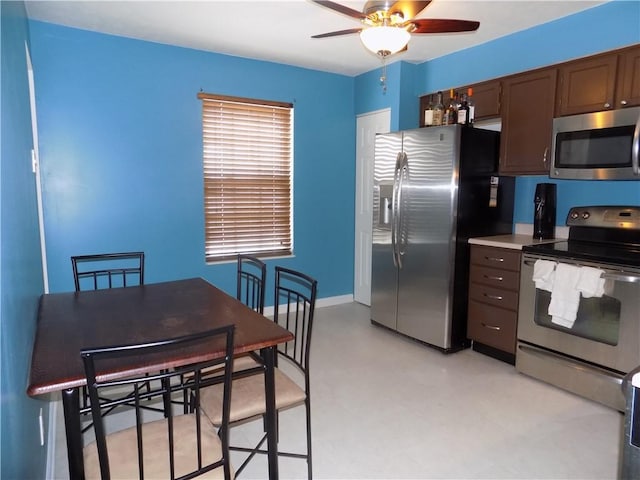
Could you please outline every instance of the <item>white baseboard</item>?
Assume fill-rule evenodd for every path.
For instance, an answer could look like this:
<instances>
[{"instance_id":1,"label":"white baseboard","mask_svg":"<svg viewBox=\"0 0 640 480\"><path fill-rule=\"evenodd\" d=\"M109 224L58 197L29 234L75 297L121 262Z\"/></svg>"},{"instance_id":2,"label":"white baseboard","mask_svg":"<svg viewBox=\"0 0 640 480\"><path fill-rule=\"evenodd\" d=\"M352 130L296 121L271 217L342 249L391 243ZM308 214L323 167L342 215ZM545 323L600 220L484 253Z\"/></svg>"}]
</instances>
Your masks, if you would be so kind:
<instances>
[{"instance_id":1,"label":"white baseboard","mask_svg":"<svg viewBox=\"0 0 640 480\"><path fill-rule=\"evenodd\" d=\"M47 436L47 460L45 478L48 480L55 480L56 464L56 452L57 444L56 446L57 424L57 414L58 408L62 406L60 401L52 401L49 405L49 416Z\"/></svg>"},{"instance_id":2,"label":"white baseboard","mask_svg":"<svg viewBox=\"0 0 640 480\"><path fill-rule=\"evenodd\" d=\"M354 301L353 294L347 294L349 295L333 296L335 297L318 298L316 301L316 307L318 308L337 305L341 304L350 303ZM265 307L264 316L272 316L274 312L274 307L272 306L270 307Z\"/></svg>"}]
</instances>

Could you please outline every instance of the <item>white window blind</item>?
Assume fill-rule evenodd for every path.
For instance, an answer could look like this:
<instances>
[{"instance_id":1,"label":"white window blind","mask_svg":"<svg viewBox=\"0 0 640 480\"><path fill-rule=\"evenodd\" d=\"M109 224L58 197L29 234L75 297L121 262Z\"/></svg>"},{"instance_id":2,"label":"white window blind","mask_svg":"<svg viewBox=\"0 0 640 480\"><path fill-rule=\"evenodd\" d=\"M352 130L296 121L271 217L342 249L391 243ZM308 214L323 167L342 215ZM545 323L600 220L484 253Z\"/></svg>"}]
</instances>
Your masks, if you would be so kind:
<instances>
[{"instance_id":1,"label":"white window blind","mask_svg":"<svg viewBox=\"0 0 640 480\"><path fill-rule=\"evenodd\" d=\"M203 151L205 227L205 255L208 262L235 257L239 252L258 256L285 255L292 253L292 129L293 106L289 104L199 93L203 108Z\"/></svg>"}]
</instances>

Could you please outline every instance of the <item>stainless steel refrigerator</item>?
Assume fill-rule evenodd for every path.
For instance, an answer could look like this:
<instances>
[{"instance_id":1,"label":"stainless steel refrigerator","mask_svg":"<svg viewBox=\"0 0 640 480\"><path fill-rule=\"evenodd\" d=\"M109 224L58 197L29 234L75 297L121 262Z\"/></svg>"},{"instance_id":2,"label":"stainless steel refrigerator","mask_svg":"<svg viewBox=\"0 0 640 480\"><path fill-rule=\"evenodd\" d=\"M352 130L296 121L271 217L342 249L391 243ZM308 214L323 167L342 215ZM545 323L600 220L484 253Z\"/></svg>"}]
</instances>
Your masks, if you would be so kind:
<instances>
[{"instance_id":1,"label":"stainless steel refrigerator","mask_svg":"<svg viewBox=\"0 0 640 480\"><path fill-rule=\"evenodd\" d=\"M372 270L371 321L447 352L451 352L469 346L466 333L469 251L468 238L473 237L512 233L514 178L498 176L499 132L453 125L403 131L376 135L375 152L372 247Z\"/></svg>"}]
</instances>

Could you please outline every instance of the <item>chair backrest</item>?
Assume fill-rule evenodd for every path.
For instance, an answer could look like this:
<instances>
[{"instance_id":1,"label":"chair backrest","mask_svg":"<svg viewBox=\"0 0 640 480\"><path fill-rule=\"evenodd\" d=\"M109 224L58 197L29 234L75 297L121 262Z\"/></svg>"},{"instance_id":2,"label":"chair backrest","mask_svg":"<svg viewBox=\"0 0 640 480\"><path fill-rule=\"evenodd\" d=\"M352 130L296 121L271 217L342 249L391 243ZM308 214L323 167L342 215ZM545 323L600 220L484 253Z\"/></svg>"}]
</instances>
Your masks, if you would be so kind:
<instances>
[{"instance_id":1,"label":"chair backrest","mask_svg":"<svg viewBox=\"0 0 640 480\"><path fill-rule=\"evenodd\" d=\"M72 256L71 259L73 271L75 291L132 286L144 284L144 252L126 252L124 253L112 253L89 255Z\"/></svg>"},{"instance_id":2,"label":"chair backrest","mask_svg":"<svg viewBox=\"0 0 640 480\"><path fill-rule=\"evenodd\" d=\"M309 351L311 339L316 298L317 284L316 280L302 273L282 267L275 267L274 321L293 333L295 337L292 341L280 346L278 353L285 356L295 363L303 371L308 382Z\"/></svg>"},{"instance_id":3,"label":"chair backrest","mask_svg":"<svg viewBox=\"0 0 640 480\"><path fill-rule=\"evenodd\" d=\"M143 470L160 469L162 478L182 478L186 475L199 474L221 466L224 470L224 478L231 478L228 436L234 336L234 325L222 327L196 334L150 343L85 349L81 351L90 399L90 409L93 420L100 474L103 480L110 478L110 472L122 467L109 462L109 448L116 449L117 461L137 468L137 472L126 473L141 479L145 478ZM213 351L224 348L225 356L217 359L162 370L158 373L144 373L119 379L106 380L96 377L96 372L107 370L119 357L136 355L141 363L158 361L158 355L168 359L175 358L176 353L192 347L199 342L207 342ZM213 462L206 446L215 433L214 428L200 410L200 389L215 383L224 383L221 425L217 432L223 458L215 457ZM126 444L123 460L123 446L108 443L102 411L124 404L135 406L135 425L130 428L126 442L120 436L119 441ZM191 413L184 415L182 407L175 416L171 399L175 396L180 399L189 398ZM104 398L102 390L124 387L133 394L117 399ZM143 410L143 404L155 400L163 403L164 420L160 414ZM202 376L202 370L211 367L224 368L224 374L214 378ZM154 422L145 422L144 415L155 415ZM185 438L185 423L190 438ZM163 445L166 452L159 451L159 445ZM94 462L91 470L98 468Z\"/></svg>"},{"instance_id":4,"label":"chair backrest","mask_svg":"<svg viewBox=\"0 0 640 480\"><path fill-rule=\"evenodd\" d=\"M250 256L240 254L237 259L237 293L236 298L252 309L262 314L264 313L266 272L266 264L257 258Z\"/></svg>"}]
</instances>

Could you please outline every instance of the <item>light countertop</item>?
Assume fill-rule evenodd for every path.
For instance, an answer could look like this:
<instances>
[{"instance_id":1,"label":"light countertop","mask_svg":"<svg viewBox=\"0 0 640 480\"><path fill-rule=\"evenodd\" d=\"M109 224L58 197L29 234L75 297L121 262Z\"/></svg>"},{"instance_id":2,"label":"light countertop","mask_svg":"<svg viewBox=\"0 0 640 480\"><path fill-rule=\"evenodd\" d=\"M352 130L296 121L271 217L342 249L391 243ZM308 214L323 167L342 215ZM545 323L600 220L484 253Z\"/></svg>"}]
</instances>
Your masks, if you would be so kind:
<instances>
[{"instance_id":1,"label":"light countertop","mask_svg":"<svg viewBox=\"0 0 640 480\"><path fill-rule=\"evenodd\" d=\"M568 227L556 226L555 231L555 238L540 240L532 238L533 230L533 224L516 224L514 230L515 233L511 234L469 238L469 244L481 245L502 248L521 250L523 246L557 242L565 240L568 236Z\"/></svg>"},{"instance_id":2,"label":"light countertop","mask_svg":"<svg viewBox=\"0 0 640 480\"><path fill-rule=\"evenodd\" d=\"M503 235L469 238L469 244L480 245L502 248L521 250L524 245L532 245L544 243L551 243L564 240L563 238L545 239L543 240L533 239L532 235L518 234L506 234L508 235Z\"/></svg>"}]
</instances>

